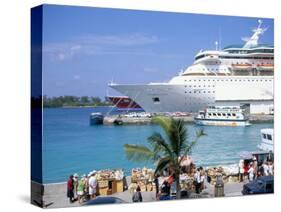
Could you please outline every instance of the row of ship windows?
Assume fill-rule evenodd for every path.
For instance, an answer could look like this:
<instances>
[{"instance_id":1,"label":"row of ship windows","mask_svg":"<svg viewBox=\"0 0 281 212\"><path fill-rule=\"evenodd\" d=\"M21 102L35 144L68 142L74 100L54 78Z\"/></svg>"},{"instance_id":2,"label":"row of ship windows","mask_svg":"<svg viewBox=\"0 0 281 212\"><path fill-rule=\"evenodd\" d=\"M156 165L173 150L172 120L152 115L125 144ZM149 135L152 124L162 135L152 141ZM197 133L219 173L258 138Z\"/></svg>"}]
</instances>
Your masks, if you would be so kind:
<instances>
[{"instance_id":1,"label":"row of ship windows","mask_svg":"<svg viewBox=\"0 0 281 212\"><path fill-rule=\"evenodd\" d=\"M230 116L236 116L236 114L234 113L230 114L230 113L225 114L225 113L220 114L222 113L208 113L208 116L227 116L225 115Z\"/></svg>"},{"instance_id":2,"label":"row of ship windows","mask_svg":"<svg viewBox=\"0 0 281 212\"><path fill-rule=\"evenodd\" d=\"M206 107L206 102L185 102L186 105L205 105ZM208 103L207 102L207 104L208 104Z\"/></svg>"},{"instance_id":3,"label":"row of ship windows","mask_svg":"<svg viewBox=\"0 0 281 212\"><path fill-rule=\"evenodd\" d=\"M191 93L215 93L215 91L192 91L194 92L190 91L188 92ZM187 93L187 91L184 92Z\"/></svg>"},{"instance_id":4,"label":"row of ship windows","mask_svg":"<svg viewBox=\"0 0 281 212\"><path fill-rule=\"evenodd\" d=\"M237 81L242 82L242 81L244 82L248 81L249 82L259 82L257 81L262 82L270 82L274 81L270 79L268 80L261 80L255 79L249 80L251 79L245 80L247 79L240 80L242 79L237 80L237 79L234 80L230 79L232 80L225 79L227 80L222 79L212 80L208 79L210 80L202 80L198 79L200 80L188 80L189 82L204 81L214 81L212 82L217 81L218 83L218 81L222 82L224 81L229 82L227 81L232 82L232 81L237 82L239 82ZM187 82L187 80L184 81Z\"/></svg>"},{"instance_id":5,"label":"row of ship windows","mask_svg":"<svg viewBox=\"0 0 281 212\"><path fill-rule=\"evenodd\" d=\"M153 96L152 101L157 104L160 103L160 98L158 97L154 97ZM206 104L205 101L203 102L197 102L193 103L192 101L188 101L189 104ZM198 98L189 98L190 100L192 99L195 100L193 99L202 100L204 99ZM207 97L207 98L211 100L215 98L213 97ZM205 96L204 100L206 99L206 98ZM185 103L187 103L186 101Z\"/></svg>"},{"instance_id":6,"label":"row of ship windows","mask_svg":"<svg viewBox=\"0 0 281 212\"><path fill-rule=\"evenodd\" d=\"M273 57L261 57L245 56L219 56L219 58L224 59L250 59L255 60L253 59L258 60L256 59L260 60L262 59L265 60L272 60L275 58ZM197 60L205 57L209 55L201 55L195 58L195 60Z\"/></svg>"},{"instance_id":7,"label":"row of ship windows","mask_svg":"<svg viewBox=\"0 0 281 212\"><path fill-rule=\"evenodd\" d=\"M213 96L204 96L202 99L202 97L188 96L190 97L185 97L186 100L188 98L190 100L195 100L202 101L200 100L205 101L207 99L212 100L216 98Z\"/></svg>"},{"instance_id":8,"label":"row of ship windows","mask_svg":"<svg viewBox=\"0 0 281 212\"><path fill-rule=\"evenodd\" d=\"M225 68L221 69L223 68L220 69L216 68L205 68L207 69L204 68L201 70L206 71L204 70L211 71L224 71L228 70ZM190 68L190 71L192 71L192 68ZM196 70L195 68L194 70Z\"/></svg>"},{"instance_id":9,"label":"row of ship windows","mask_svg":"<svg viewBox=\"0 0 281 212\"><path fill-rule=\"evenodd\" d=\"M189 87L197 87L196 85L189 85ZM211 87L211 85L205 86L207 85L203 85L202 87ZM202 86L200 85L198 85L198 87L200 87ZM212 87L215 87L215 85L212 85ZM187 86L188 85L185 85L185 89Z\"/></svg>"},{"instance_id":10,"label":"row of ship windows","mask_svg":"<svg viewBox=\"0 0 281 212\"><path fill-rule=\"evenodd\" d=\"M224 56L219 56L219 58L226 59L256 59L261 60L259 59L268 60L272 60L275 58L273 57L238 57Z\"/></svg>"}]
</instances>

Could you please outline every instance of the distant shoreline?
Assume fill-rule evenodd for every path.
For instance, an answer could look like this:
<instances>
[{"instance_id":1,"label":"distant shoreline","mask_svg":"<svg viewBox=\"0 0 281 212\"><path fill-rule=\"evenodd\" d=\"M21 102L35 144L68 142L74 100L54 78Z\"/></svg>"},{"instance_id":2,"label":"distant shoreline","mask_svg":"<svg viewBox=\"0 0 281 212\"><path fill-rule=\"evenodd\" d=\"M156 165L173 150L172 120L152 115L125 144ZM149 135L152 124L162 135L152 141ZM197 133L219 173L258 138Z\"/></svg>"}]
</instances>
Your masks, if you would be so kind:
<instances>
[{"instance_id":1,"label":"distant shoreline","mask_svg":"<svg viewBox=\"0 0 281 212\"><path fill-rule=\"evenodd\" d=\"M107 99L103 100L99 97L87 96L65 96L49 97L45 95L44 97L43 95L43 107L46 108L72 108L87 107L106 106L112 106L112 103L106 100ZM36 99L32 99L35 101L42 102L42 96L41 98Z\"/></svg>"},{"instance_id":2,"label":"distant shoreline","mask_svg":"<svg viewBox=\"0 0 281 212\"><path fill-rule=\"evenodd\" d=\"M44 108L88 108L103 107L115 107L112 105L87 105L83 106L56 106L58 107L52 106L53 107L47 106L42 107Z\"/></svg>"},{"instance_id":3,"label":"distant shoreline","mask_svg":"<svg viewBox=\"0 0 281 212\"><path fill-rule=\"evenodd\" d=\"M53 107L43 107L46 108L88 108L103 107L115 107L112 105L88 105L86 106L67 106Z\"/></svg>"}]
</instances>

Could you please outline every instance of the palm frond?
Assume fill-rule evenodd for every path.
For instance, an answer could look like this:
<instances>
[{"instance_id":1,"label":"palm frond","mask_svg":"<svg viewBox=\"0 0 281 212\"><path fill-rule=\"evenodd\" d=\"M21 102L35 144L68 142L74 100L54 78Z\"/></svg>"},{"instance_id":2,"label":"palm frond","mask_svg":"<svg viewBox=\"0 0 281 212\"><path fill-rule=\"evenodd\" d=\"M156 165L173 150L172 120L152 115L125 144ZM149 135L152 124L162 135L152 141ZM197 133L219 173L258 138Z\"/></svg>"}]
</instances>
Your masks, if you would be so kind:
<instances>
[{"instance_id":1,"label":"palm frond","mask_svg":"<svg viewBox=\"0 0 281 212\"><path fill-rule=\"evenodd\" d=\"M187 145L186 145L184 150L183 155L190 155L191 153L191 151L196 144L197 142L197 140L195 140L191 142Z\"/></svg>"},{"instance_id":2,"label":"palm frond","mask_svg":"<svg viewBox=\"0 0 281 212\"><path fill-rule=\"evenodd\" d=\"M148 147L140 145L135 145L125 144L124 147L127 159L130 160L138 162L143 161L145 162L152 161L155 155L153 151L151 151Z\"/></svg>"},{"instance_id":3,"label":"palm frond","mask_svg":"<svg viewBox=\"0 0 281 212\"><path fill-rule=\"evenodd\" d=\"M160 125L161 127L164 131L168 138L170 131L170 127L172 120L171 118L163 116L156 116L152 118L152 123Z\"/></svg>"},{"instance_id":4,"label":"palm frond","mask_svg":"<svg viewBox=\"0 0 281 212\"><path fill-rule=\"evenodd\" d=\"M196 144L200 137L207 135L204 131L205 130L201 129L196 132L196 136L195 140L194 140L190 143L186 145L184 153L184 155L191 154L191 151L192 149Z\"/></svg>"},{"instance_id":5,"label":"palm frond","mask_svg":"<svg viewBox=\"0 0 281 212\"><path fill-rule=\"evenodd\" d=\"M165 147L164 149L162 145L158 145L158 143L161 139L162 141L160 142L165 142L164 138L162 136L160 133L154 132L152 135L147 138L148 142L152 147L155 153L159 153L160 152L165 151Z\"/></svg>"},{"instance_id":6,"label":"palm frond","mask_svg":"<svg viewBox=\"0 0 281 212\"><path fill-rule=\"evenodd\" d=\"M185 147L184 146L188 141L188 129L187 129L183 120L180 120L179 129L179 139L180 137L179 142L180 140L179 146L181 147L180 151L183 150L181 149Z\"/></svg>"},{"instance_id":7,"label":"palm frond","mask_svg":"<svg viewBox=\"0 0 281 212\"><path fill-rule=\"evenodd\" d=\"M203 129L199 129L196 134L198 139L199 138L202 136L208 135L204 132L204 130Z\"/></svg>"},{"instance_id":8,"label":"palm frond","mask_svg":"<svg viewBox=\"0 0 281 212\"><path fill-rule=\"evenodd\" d=\"M164 154L172 156L173 153L171 149L170 148L169 144L165 141L160 133L156 133L156 131L152 136L148 137L148 139L149 143L153 146L155 150L160 151L162 151Z\"/></svg>"},{"instance_id":9,"label":"palm frond","mask_svg":"<svg viewBox=\"0 0 281 212\"><path fill-rule=\"evenodd\" d=\"M182 151L187 138L186 134L186 128L184 124L183 120L176 120L172 119L172 122L170 128L170 137L169 135L170 146L172 147L173 151L173 153L177 156L179 156Z\"/></svg>"},{"instance_id":10,"label":"palm frond","mask_svg":"<svg viewBox=\"0 0 281 212\"><path fill-rule=\"evenodd\" d=\"M161 159L160 159L157 164L157 166L154 173L157 174L162 171L166 168L168 167L168 165L172 163L172 161L171 157L165 157Z\"/></svg>"}]
</instances>

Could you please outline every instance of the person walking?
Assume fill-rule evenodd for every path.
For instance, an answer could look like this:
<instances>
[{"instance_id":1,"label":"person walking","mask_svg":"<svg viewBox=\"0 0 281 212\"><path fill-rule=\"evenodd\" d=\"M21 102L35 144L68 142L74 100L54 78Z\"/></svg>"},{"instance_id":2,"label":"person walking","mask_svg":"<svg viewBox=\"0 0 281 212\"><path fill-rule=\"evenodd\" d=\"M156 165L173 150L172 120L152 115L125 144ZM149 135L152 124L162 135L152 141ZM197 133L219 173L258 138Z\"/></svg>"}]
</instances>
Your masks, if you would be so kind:
<instances>
[{"instance_id":1,"label":"person walking","mask_svg":"<svg viewBox=\"0 0 281 212\"><path fill-rule=\"evenodd\" d=\"M263 166L263 168L264 176L268 176L269 174L269 170L268 163L266 162L264 162L262 166Z\"/></svg>"},{"instance_id":2,"label":"person walking","mask_svg":"<svg viewBox=\"0 0 281 212\"><path fill-rule=\"evenodd\" d=\"M253 163L254 175L254 179L258 178L257 177L258 169L258 163L256 158L254 155L253 159Z\"/></svg>"},{"instance_id":3,"label":"person walking","mask_svg":"<svg viewBox=\"0 0 281 212\"><path fill-rule=\"evenodd\" d=\"M264 176L264 174L263 163L259 162L258 165L258 169L257 178L263 176Z\"/></svg>"},{"instance_id":4,"label":"person walking","mask_svg":"<svg viewBox=\"0 0 281 212\"><path fill-rule=\"evenodd\" d=\"M86 177L85 179L86 175L81 176L83 177L78 181L77 191L78 201L81 205L82 202L85 190L86 181L85 183Z\"/></svg>"},{"instance_id":5,"label":"person walking","mask_svg":"<svg viewBox=\"0 0 281 212\"><path fill-rule=\"evenodd\" d=\"M249 180L251 183L254 179L254 171L253 164L251 161L250 166L250 167L248 171L249 176Z\"/></svg>"},{"instance_id":6,"label":"person walking","mask_svg":"<svg viewBox=\"0 0 281 212\"><path fill-rule=\"evenodd\" d=\"M91 199L92 199L96 198L96 194L97 182L95 175L96 175L96 171L94 171L90 173L89 184L89 194Z\"/></svg>"},{"instance_id":7,"label":"person walking","mask_svg":"<svg viewBox=\"0 0 281 212\"><path fill-rule=\"evenodd\" d=\"M198 168L194 176L195 188L197 194L201 193L200 192L201 184L201 177L200 168Z\"/></svg>"},{"instance_id":8,"label":"person walking","mask_svg":"<svg viewBox=\"0 0 281 212\"><path fill-rule=\"evenodd\" d=\"M140 186L138 185L135 192L134 193L132 199L133 202L142 202L143 201L141 191Z\"/></svg>"},{"instance_id":9,"label":"person walking","mask_svg":"<svg viewBox=\"0 0 281 212\"><path fill-rule=\"evenodd\" d=\"M248 174L249 167L249 163L244 163L244 168L243 166L244 172L244 176L243 174L244 180L246 176L249 180L249 172Z\"/></svg>"},{"instance_id":10,"label":"person walking","mask_svg":"<svg viewBox=\"0 0 281 212\"><path fill-rule=\"evenodd\" d=\"M67 197L69 198L69 202L72 203L74 202L74 193L73 189L74 191L73 180L73 175L70 175L67 182Z\"/></svg>"},{"instance_id":11,"label":"person walking","mask_svg":"<svg viewBox=\"0 0 281 212\"><path fill-rule=\"evenodd\" d=\"M74 190L73 188L74 194L74 199L75 201L78 200L77 187L78 189L78 177L79 177L77 173L76 172L73 176L73 186Z\"/></svg>"},{"instance_id":12,"label":"person walking","mask_svg":"<svg viewBox=\"0 0 281 212\"><path fill-rule=\"evenodd\" d=\"M157 174L156 173L154 181L156 189L156 199L158 199L159 193L159 178L158 180L159 175Z\"/></svg>"},{"instance_id":13,"label":"person walking","mask_svg":"<svg viewBox=\"0 0 281 212\"><path fill-rule=\"evenodd\" d=\"M274 162L270 161L268 163L268 174L271 176L275 175L274 174L274 170L273 163Z\"/></svg>"},{"instance_id":14,"label":"person walking","mask_svg":"<svg viewBox=\"0 0 281 212\"><path fill-rule=\"evenodd\" d=\"M201 193L203 189L204 191L205 187L205 182L204 184L205 180L205 172L203 168L201 166L200 169L200 183L201 183L200 187L200 191Z\"/></svg>"},{"instance_id":15,"label":"person walking","mask_svg":"<svg viewBox=\"0 0 281 212\"><path fill-rule=\"evenodd\" d=\"M161 186L161 192L159 200L169 200L170 198L170 186L167 180L164 180L163 184Z\"/></svg>"},{"instance_id":16,"label":"person walking","mask_svg":"<svg viewBox=\"0 0 281 212\"><path fill-rule=\"evenodd\" d=\"M239 162L239 181L242 182L244 181L244 161L242 158Z\"/></svg>"}]
</instances>

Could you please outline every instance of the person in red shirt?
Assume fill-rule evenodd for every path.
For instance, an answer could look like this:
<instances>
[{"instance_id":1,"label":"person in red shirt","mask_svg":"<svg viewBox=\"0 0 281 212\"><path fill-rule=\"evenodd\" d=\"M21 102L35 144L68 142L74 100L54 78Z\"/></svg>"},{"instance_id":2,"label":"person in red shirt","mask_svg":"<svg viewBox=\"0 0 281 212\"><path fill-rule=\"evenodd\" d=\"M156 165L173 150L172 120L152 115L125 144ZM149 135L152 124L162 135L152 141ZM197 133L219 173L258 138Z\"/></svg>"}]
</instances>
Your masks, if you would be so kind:
<instances>
[{"instance_id":1,"label":"person in red shirt","mask_svg":"<svg viewBox=\"0 0 281 212\"><path fill-rule=\"evenodd\" d=\"M74 190L73 179L73 175L70 175L68 180L67 183L67 196L69 199L70 203L73 203L74 201Z\"/></svg>"},{"instance_id":2,"label":"person in red shirt","mask_svg":"<svg viewBox=\"0 0 281 212\"><path fill-rule=\"evenodd\" d=\"M248 172L249 168L249 164L248 163L244 163L244 176L248 176L247 177L249 180Z\"/></svg>"}]
</instances>

